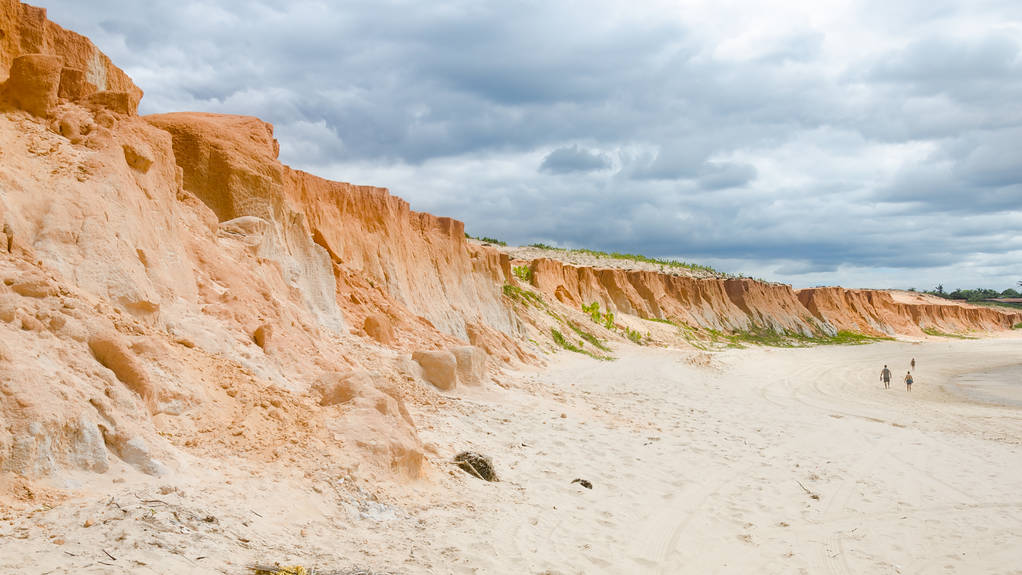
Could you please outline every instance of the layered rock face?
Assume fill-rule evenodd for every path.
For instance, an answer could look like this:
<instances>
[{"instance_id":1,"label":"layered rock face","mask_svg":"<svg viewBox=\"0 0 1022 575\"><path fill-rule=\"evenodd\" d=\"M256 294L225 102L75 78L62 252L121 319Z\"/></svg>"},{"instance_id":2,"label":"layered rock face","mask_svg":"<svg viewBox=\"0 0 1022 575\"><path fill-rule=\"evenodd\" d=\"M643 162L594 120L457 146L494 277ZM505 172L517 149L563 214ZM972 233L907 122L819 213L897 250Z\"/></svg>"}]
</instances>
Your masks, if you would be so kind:
<instances>
[{"instance_id":1,"label":"layered rock face","mask_svg":"<svg viewBox=\"0 0 1022 575\"><path fill-rule=\"evenodd\" d=\"M424 318L443 332L464 340L468 338L470 324L481 330L495 330L512 336L520 331L519 322L501 301L501 286L511 278L509 258L495 250L483 248L469 249L465 241L464 224L457 220L411 211L407 202L390 194L384 189L329 181L300 171L287 169L285 173L285 194L305 215L316 240L349 272L378 286L404 308Z\"/></svg>"},{"instance_id":2,"label":"layered rock face","mask_svg":"<svg viewBox=\"0 0 1022 575\"><path fill-rule=\"evenodd\" d=\"M949 304L896 302L890 293L876 290L851 290L837 287L801 289L797 294L800 302L816 317L839 329L878 335L922 335L925 328L951 333L963 332L973 330L992 331L1005 330L1022 321L1022 312L1013 312L1000 309Z\"/></svg>"},{"instance_id":3,"label":"layered rock face","mask_svg":"<svg viewBox=\"0 0 1022 575\"><path fill-rule=\"evenodd\" d=\"M701 279L663 274L650 271L586 268L567 265L547 258L531 262L533 282L540 291L571 307L598 301L604 309L646 318L675 320L692 326L720 330L747 330L759 326L781 332L788 331L810 335L818 331L813 317L799 302L790 286L757 282L749 279Z\"/></svg>"},{"instance_id":4,"label":"layered rock face","mask_svg":"<svg viewBox=\"0 0 1022 575\"><path fill-rule=\"evenodd\" d=\"M477 331L517 335L520 324L501 299L501 287L510 276L509 259L495 250L466 248L463 222L410 210L408 203L382 189L326 180L282 165L277 159L279 148L270 125L255 118L192 113L147 116L145 121L172 134L174 156L183 173L183 189L193 193L215 213L222 228L243 235L256 228L279 232L271 243L262 231L260 253L269 257L277 246L301 256L287 266L287 276L313 298L308 303L324 325L340 325L339 300L355 326L364 323L369 316L382 314L398 323L414 317L424 328L461 340L469 339L470 325Z\"/></svg>"},{"instance_id":5,"label":"layered rock face","mask_svg":"<svg viewBox=\"0 0 1022 575\"><path fill-rule=\"evenodd\" d=\"M578 267L547 259L529 261L534 285L544 294L571 307L597 302L605 309L646 318L675 320L695 327L722 330L745 330L766 328L778 332L832 335L842 330L881 336L900 335L921 335L926 328L947 332L959 332L973 330L993 331L1008 329L1022 320L1022 314L998 309L948 304L915 304L896 302L889 292L877 290L851 290L838 287L814 288L796 291L786 285L764 283L749 279L701 279L643 271Z\"/></svg>"}]
</instances>

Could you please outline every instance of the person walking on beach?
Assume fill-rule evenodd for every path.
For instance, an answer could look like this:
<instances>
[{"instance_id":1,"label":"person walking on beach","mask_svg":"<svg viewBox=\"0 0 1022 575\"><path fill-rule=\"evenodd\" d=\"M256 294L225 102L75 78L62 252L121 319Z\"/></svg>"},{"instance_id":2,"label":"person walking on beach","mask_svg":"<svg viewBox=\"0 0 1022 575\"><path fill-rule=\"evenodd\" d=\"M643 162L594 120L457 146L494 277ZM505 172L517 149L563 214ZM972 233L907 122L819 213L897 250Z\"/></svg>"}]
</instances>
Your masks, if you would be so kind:
<instances>
[{"instance_id":1,"label":"person walking on beach","mask_svg":"<svg viewBox=\"0 0 1022 575\"><path fill-rule=\"evenodd\" d=\"M905 381L907 389L907 391L911 392L911 390L913 382L913 378L910 372L907 372L906 376L904 381Z\"/></svg>"},{"instance_id":2,"label":"person walking on beach","mask_svg":"<svg viewBox=\"0 0 1022 575\"><path fill-rule=\"evenodd\" d=\"M915 369L916 362L913 356L910 363L911 369Z\"/></svg>"},{"instance_id":3,"label":"person walking on beach","mask_svg":"<svg viewBox=\"0 0 1022 575\"><path fill-rule=\"evenodd\" d=\"M892 374L887 365L883 365L885 366L881 372L881 380L883 381L885 390L890 388L890 383Z\"/></svg>"}]
</instances>

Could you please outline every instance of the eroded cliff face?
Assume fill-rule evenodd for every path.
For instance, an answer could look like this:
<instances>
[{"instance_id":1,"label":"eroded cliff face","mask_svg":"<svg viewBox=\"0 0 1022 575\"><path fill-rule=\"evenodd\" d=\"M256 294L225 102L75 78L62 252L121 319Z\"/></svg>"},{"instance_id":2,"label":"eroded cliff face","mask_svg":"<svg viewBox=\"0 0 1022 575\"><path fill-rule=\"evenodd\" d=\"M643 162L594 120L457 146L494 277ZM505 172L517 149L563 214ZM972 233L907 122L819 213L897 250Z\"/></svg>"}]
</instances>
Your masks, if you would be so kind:
<instances>
[{"instance_id":1,"label":"eroded cliff face","mask_svg":"<svg viewBox=\"0 0 1022 575\"><path fill-rule=\"evenodd\" d=\"M386 189L331 181L282 165L276 157L279 150L271 125L251 117L185 113L148 116L144 120L172 134L174 156L183 173L183 189L193 193L216 214L220 227L241 235L254 226L273 233L262 233L260 254L280 262L291 282L299 285L310 309L316 310L321 325L338 328L348 316L348 325L362 326L369 315L382 314L411 334L425 334L414 341L424 345L431 340L490 340L493 347L514 348L508 341L520 332L519 323L502 298L500 289L511 274L507 257L492 249L466 246L463 222L412 211L406 201L389 194ZM504 346L491 342L503 336ZM283 254L297 254L291 260Z\"/></svg>"},{"instance_id":2,"label":"eroded cliff face","mask_svg":"<svg viewBox=\"0 0 1022 575\"><path fill-rule=\"evenodd\" d=\"M953 303L911 303L897 302L889 292L874 290L853 290L837 287L801 289L797 294L799 300L814 316L838 329L876 335L922 335L925 328L948 333L975 331L994 331L1005 330L1022 321L1022 312L975 306L957 305Z\"/></svg>"},{"instance_id":3,"label":"eroded cliff face","mask_svg":"<svg viewBox=\"0 0 1022 575\"><path fill-rule=\"evenodd\" d=\"M878 336L923 335L923 329L935 329L943 332L990 331L1005 330L1022 321L1022 314L999 309L953 304L896 302L889 292L877 290L851 290L838 287L816 288L794 291L788 285L766 283L748 279L702 279L654 272L579 267L548 259L538 259L527 263L532 271L532 282L539 291L574 309L596 301L603 309L653 319L666 319L700 328L742 331L763 329L806 335L832 335L842 330Z\"/></svg>"},{"instance_id":4,"label":"eroded cliff face","mask_svg":"<svg viewBox=\"0 0 1022 575\"><path fill-rule=\"evenodd\" d=\"M799 302L790 286L764 283L746 279L702 279L651 272L578 267L547 259L532 261L533 282L540 291L571 307L598 301L604 309L655 319L668 319L695 327L719 330L748 330L759 327L810 335L819 332L814 319Z\"/></svg>"},{"instance_id":5,"label":"eroded cliff face","mask_svg":"<svg viewBox=\"0 0 1022 575\"><path fill-rule=\"evenodd\" d=\"M519 323L502 300L501 288L510 278L509 259L495 250L482 247L469 248L465 241L464 224L457 220L411 211L407 202L388 193L386 189L329 181L301 171L286 169L285 192L292 203L303 210L316 241L324 247L347 272L378 286L405 309L424 318L443 332L464 340L469 338L469 331L493 330L512 336L519 333Z\"/></svg>"}]
</instances>

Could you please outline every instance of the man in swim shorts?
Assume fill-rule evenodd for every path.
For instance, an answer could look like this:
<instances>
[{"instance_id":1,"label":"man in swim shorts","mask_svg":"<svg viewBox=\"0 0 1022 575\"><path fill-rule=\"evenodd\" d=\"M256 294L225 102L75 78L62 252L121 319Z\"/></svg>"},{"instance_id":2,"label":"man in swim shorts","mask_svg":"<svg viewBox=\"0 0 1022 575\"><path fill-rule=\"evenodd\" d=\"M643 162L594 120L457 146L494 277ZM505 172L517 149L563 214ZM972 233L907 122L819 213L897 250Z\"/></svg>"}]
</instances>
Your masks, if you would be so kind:
<instances>
[{"instance_id":1,"label":"man in swim shorts","mask_svg":"<svg viewBox=\"0 0 1022 575\"><path fill-rule=\"evenodd\" d=\"M912 376L910 372L907 372L906 376L905 377L905 381L907 389L907 391L911 391L913 380Z\"/></svg>"},{"instance_id":2,"label":"man in swim shorts","mask_svg":"<svg viewBox=\"0 0 1022 575\"><path fill-rule=\"evenodd\" d=\"M881 380L883 381L885 389L889 389L890 385L891 376L891 372L885 364L881 373Z\"/></svg>"}]
</instances>

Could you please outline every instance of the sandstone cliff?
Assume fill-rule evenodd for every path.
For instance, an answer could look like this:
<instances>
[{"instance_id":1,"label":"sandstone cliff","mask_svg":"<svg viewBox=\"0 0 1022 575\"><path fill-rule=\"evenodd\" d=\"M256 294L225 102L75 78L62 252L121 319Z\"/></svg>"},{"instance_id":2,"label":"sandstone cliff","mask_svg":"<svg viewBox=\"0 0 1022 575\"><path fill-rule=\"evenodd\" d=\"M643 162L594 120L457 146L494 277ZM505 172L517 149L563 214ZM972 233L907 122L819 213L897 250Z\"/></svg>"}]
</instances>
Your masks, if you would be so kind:
<instances>
[{"instance_id":1,"label":"sandstone cliff","mask_svg":"<svg viewBox=\"0 0 1022 575\"><path fill-rule=\"evenodd\" d=\"M931 300L915 303L897 302L890 292L874 290L851 290L838 287L802 289L798 293L798 299L814 316L838 329L872 334L893 335L922 335L924 329L950 333L1005 330L1022 321L1022 313L996 308L973 306Z\"/></svg>"},{"instance_id":2,"label":"sandstone cliff","mask_svg":"<svg viewBox=\"0 0 1022 575\"><path fill-rule=\"evenodd\" d=\"M796 291L787 285L767 283L741 278L696 278L642 270L596 269L565 264L551 259L542 258L520 263L530 267L534 286L542 293L574 309L596 301L603 309L653 319L667 319L698 328L740 331L766 328L773 331L812 335L832 335L841 330L879 336L922 335L924 329L955 333L973 330L986 331L1005 330L1022 321L1022 312L933 301L914 303L896 302L889 292L878 290L852 290L838 287L814 288Z\"/></svg>"}]
</instances>

